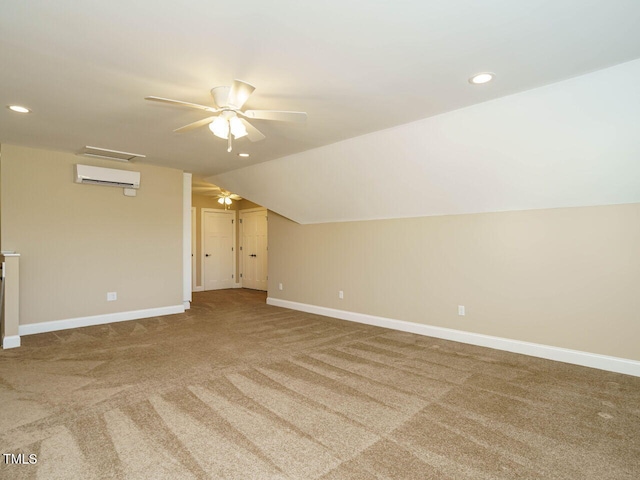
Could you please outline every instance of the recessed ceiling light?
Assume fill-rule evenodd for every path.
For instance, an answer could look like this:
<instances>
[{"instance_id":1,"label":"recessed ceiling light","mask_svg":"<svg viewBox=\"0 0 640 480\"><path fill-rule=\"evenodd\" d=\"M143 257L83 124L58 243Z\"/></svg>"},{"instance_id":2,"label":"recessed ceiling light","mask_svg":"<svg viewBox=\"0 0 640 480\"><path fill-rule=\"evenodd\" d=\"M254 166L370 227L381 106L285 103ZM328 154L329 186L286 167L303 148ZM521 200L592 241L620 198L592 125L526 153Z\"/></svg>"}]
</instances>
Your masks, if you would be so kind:
<instances>
[{"instance_id":1,"label":"recessed ceiling light","mask_svg":"<svg viewBox=\"0 0 640 480\"><path fill-rule=\"evenodd\" d=\"M9 105L6 107L13 111L19 113L30 113L30 109L27 108L22 106L16 105Z\"/></svg>"},{"instance_id":2,"label":"recessed ceiling light","mask_svg":"<svg viewBox=\"0 0 640 480\"><path fill-rule=\"evenodd\" d=\"M243 157L248 157L251 155L247 153L238 153L238 156Z\"/></svg>"},{"instance_id":3,"label":"recessed ceiling light","mask_svg":"<svg viewBox=\"0 0 640 480\"><path fill-rule=\"evenodd\" d=\"M495 74L490 72L484 72L473 75L470 79L469 77L469 83L474 84L483 84L489 82L494 78Z\"/></svg>"}]
</instances>

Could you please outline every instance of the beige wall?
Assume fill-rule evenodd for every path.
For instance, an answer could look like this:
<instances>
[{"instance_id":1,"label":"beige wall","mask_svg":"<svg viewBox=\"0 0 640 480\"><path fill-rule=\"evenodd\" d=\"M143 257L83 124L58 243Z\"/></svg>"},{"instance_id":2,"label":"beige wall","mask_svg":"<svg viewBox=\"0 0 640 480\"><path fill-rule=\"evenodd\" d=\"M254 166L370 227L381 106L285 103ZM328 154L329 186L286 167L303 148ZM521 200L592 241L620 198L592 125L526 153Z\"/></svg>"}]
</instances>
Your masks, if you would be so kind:
<instances>
[{"instance_id":1,"label":"beige wall","mask_svg":"<svg viewBox=\"0 0 640 480\"><path fill-rule=\"evenodd\" d=\"M180 170L137 164L126 164L105 160L89 159L65 153L2 144L1 170L1 211L2 227L0 245L3 250L14 250L20 253L20 300L21 324L26 324L182 304L182 193L183 175ZM73 166L77 163L141 172L141 186L136 197L125 197L121 188L76 184L73 180ZM106 302L106 292L117 291L118 301Z\"/></svg>"},{"instance_id":2,"label":"beige wall","mask_svg":"<svg viewBox=\"0 0 640 480\"><path fill-rule=\"evenodd\" d=\"M286 300L601 354L640 360L640 204L623 205L355 222L299 225L273 213L269 216L269 296ZM466 306L466 316L457 316L457 305ZM338 300L338 290L344 290L344 300ZM283 283L284 291L278 291L278 283Z\"/></svg>"},{"instance_id":3,"label":"beige wall","mask_svg":"<svg viewBox=\"0 0 640 480\"><path fill-rule=\"evenodd\" d=\"M249 200L243 199L238 202L238 210L250 209L255 208L264 208L259 205Z\"/></svg>"}]
</instances>

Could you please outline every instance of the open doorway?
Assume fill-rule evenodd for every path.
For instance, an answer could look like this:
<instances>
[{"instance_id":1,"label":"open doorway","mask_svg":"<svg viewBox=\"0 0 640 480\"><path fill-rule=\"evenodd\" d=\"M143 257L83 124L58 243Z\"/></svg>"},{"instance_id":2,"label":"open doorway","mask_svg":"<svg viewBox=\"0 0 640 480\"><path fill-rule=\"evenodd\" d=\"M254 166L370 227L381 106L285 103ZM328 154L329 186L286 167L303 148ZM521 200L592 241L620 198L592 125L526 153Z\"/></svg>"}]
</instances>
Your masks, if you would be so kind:
<instances>
[{"instance_id":1,"label":"open doorway","mask_svg":"<svg viewBox=\"0 0 640 480\"><path fill-rule=\"evenodd\" d=\"M192 286L193 292L198 292L211 289L212 284L207 281L206 276L210 279L214 278L216 269L226 269L230 257L232 265L232 282L223 282L222 278L214 281L218 288L252 288L266 291L267 268L268 262L266 244L266 226L260 228L264 230L265 235L257 234L260 239L254 237L256 242L264 245L264 253L248 252L248 256L255 253L256 257L248 257L256 260L254 267L255 273L248 272L250 277L249 282L243 282L245 273L243 269L245 265L251 265L242 258L243 234L241 230L240 216L254 212L264 212L263 217L267 214L267 210L259 205L236 195L229 197L230 203L220 203L220 197L230 193L206 181L202 178L194 175L192 185L192 216L194 220L192 228L193 242L193 262L194 268ZM234 237L231 242L232 253L226 259L216 260L211 257L206 257L206 254L212 255L212 251L205 252L203 237L204 230L203 211L216 212L228 212L229 218L233 221ZM210 272L208 276L203 264L207 264L209 258ZM218 231L218 241L225 241ZM261 279L258 283L252 282L254 278ZM213 266L217 261L218 267Z\"/></svg>"}]
</instances>

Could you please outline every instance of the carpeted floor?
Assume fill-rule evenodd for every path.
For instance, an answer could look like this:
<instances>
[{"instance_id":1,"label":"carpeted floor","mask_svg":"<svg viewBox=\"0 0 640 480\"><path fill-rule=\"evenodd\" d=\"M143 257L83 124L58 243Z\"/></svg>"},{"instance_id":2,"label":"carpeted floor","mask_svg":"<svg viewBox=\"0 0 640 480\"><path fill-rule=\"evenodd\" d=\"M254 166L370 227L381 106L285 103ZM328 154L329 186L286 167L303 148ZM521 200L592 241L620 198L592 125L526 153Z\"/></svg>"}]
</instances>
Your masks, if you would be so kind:
<instances>
[{"instance_id":1,"label":"carpeted floor","mask_svg":"<svg viewBox=\"0 0 640 480\"><path fill-rule=\"evenodd\" d=\"M104 478L361 479L640 479L640 378L621 375L266 306L264 292L229 290L194 294L193 308L185 314L23 337L23 347L0 352L0 453L25 454L24 464L8 464L0 457L0 478L85 479ZM28 464L30 453L37 456L37 464Z\"/></svg>"}]
</instances>

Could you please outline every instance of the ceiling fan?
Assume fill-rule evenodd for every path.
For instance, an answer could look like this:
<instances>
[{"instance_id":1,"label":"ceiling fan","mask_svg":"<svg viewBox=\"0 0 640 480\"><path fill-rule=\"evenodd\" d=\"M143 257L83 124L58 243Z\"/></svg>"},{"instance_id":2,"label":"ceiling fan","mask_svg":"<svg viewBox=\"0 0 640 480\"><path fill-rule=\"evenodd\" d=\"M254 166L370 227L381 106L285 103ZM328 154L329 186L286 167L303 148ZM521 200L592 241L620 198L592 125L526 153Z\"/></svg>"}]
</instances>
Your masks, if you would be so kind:
<instances>
[{"instance_id":1,"label":"ceiling fan","mask_svg":"<svg viewBox=\"0 0 640 480\"><path fill-rule=\"evenodd\" d=\"M217 202L224 206L225 209L235 201L241 201L242 197L229 191L200 179L195 176L192 185L192 191L194 194L218 198Z\"/></svg>"},{"instance_id":2,"label":"ceiling fan","mask_svg":"<svg viewBox=\"0 0 640 480\"><path fill-rule=\"evenodd\" d=\"M225 208L225 210L229 208L229 207L233 202L232 203L233 200L238 201L243 199L239 195L233 194L227 191L222 191L221 194L217 195L218 200L216 201L220 204Z\"/></svg>"},{"instance_id":3,"label":"ceiling fan","mask_svg":"<svg viewBox=\"0 0 640 480\"><path fill-rule=\"evenodd\" d=\"M144 97L147 100L198 109L211 113L217 114L178 128L174 132L181 133L207 125L213 134L220 138L228 140L228 152L232 152L232 138L236 139L246 136L252 142L263 140L265 136L244 118L293 122L306 122L307 114L303 112L267 110L251 110L241 111L242 107L256 88L245 82L235 79L232 86L219 86L211 89L211 93L215 106L209 106L152 96Z\"/></svg>"}]
</instances>

